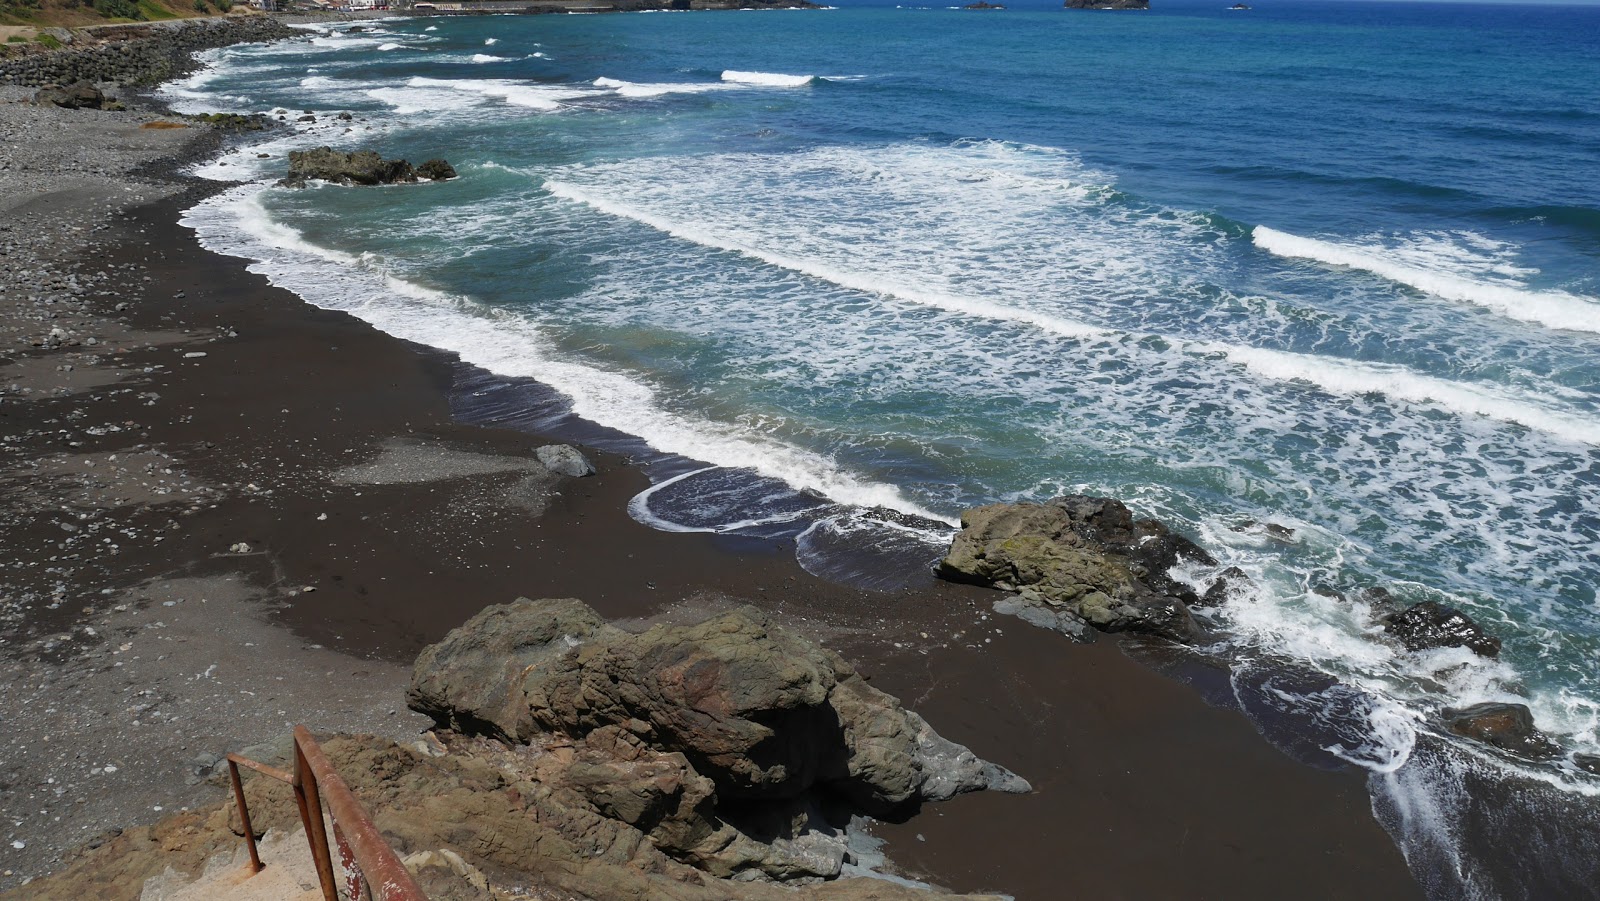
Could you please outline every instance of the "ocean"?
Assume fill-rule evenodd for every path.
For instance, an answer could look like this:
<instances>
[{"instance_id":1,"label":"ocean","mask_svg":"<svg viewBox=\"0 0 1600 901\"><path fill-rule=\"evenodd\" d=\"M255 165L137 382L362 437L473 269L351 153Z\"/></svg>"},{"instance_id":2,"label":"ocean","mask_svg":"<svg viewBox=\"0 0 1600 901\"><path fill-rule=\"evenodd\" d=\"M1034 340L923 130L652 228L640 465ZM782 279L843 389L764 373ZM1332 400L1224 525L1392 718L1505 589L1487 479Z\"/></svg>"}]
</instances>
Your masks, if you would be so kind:
<instances>
[{"instance_id":1,"label":"ocean","mask_svg":"<svg viewBox=\"0 0 1600 901\"><path fill-rule=\"evenodd\" d=\"M1207 615L1238 678L1269 659L1324 674L1357 693L1321 752L1371 771L1375 807L1435 897L1514 897L1516 889L1474 873L1467 812L1443 801L1468 771L1522 782L1592 811L1600 782L1568 761L1525 765L1438 735L1437 711L1485 700L1529 704L1538 725L1569 751L1600 755L1600 7L1268 0L1236 12L1220 0L1155 0L1150 12L1079 12L1036 1L988 12L873 1L826 10L404 19L309 27L304 40L208 52L204 71L162 89L176 109L281 113L288 125L200 167L203 176L241 182L186 214L207 247L248 258L275 283L401 337L454 352L486 374L463 401L463 415L599 435L639 459L656 483L629 510L658 529L791 539L808 570L875 589L925 580L965 507L1075 493L1111 494L1189 534L1260 587ZM453 163L456 181L370 189L274 187L288 149L324 144ZM1456 649L1411 654L1386 641L1361 588L1458 606L1506 642L1498 661ZM1421 741L1443 742L1455 763L1416 753Z\"/></svg>"}]
</instances>

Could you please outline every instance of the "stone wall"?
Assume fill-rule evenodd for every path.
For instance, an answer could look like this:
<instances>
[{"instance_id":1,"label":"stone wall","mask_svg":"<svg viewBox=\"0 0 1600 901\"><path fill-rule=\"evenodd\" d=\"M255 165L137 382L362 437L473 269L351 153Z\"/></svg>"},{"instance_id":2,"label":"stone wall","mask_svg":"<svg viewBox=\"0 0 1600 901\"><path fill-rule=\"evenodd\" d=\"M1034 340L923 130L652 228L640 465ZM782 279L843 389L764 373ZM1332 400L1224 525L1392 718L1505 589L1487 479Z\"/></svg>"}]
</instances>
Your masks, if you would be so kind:
<instances>
[{"instance_id":1,"label":"stone wall","mask_svg":"<svg viewBox=\"0 0 1600 901\"><path fill-rule=\"evenodd\" d=\"M54 51L33 51L0 58L0 83L33 86L70 83L79 79L135 85L153 84L190 72L196 65L192 56L197 51L241 43L283 39L300 33L270 16L240 16L149 23L78 32L73 45Z\"/></svg>"}]
</instances>

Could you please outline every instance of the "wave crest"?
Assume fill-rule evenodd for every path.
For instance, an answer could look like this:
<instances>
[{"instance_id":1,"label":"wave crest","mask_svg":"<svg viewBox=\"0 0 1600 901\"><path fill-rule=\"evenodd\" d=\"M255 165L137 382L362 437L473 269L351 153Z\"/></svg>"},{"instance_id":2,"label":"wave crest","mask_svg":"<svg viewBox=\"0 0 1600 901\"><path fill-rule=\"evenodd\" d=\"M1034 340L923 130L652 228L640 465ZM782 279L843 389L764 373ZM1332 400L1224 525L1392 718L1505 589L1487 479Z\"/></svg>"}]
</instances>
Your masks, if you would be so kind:
<instances>
[{"instance_id":1,"label":"wave crest","mask_svg":"<svg viewBox=\"0 0 1600 901\"><path fill-rule=\"evenodd\" d=\"M1538 291L1504 281L1467 278L1401 257L1391 249L1381 246L1348 245L1298 236L1257 225L1252 234L1254 245L1276 256L1307 260L1364 271L1434 296L1479 306L1506 317L1559 329L1600 333L1600 304L1563 291Z\"/></svg>"},{"instance_id":2,"label":"wave crest","mask_svg":"<svg viewBox=\"0 0 1600 901\"><path fill-rule=\"evenodd\" d=\"M809 85L816 81L816 76L808 75L791 75L783 74L726 70L721 73L722 81L731 83L777 87L797 87Z\"/></svg>"}]
</instances>

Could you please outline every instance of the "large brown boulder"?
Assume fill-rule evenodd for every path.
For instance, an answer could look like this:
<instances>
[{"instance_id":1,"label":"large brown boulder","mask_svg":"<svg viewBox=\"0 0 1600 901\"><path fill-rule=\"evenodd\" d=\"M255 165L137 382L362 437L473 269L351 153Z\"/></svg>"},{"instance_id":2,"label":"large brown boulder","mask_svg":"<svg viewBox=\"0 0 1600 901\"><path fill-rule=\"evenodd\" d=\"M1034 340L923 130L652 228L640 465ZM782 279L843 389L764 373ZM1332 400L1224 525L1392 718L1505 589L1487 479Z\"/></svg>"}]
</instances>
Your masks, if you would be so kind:
<instances>
[{"instance_id":1,"label":"large brown boulder","mask_svg":"<svg viewBox=\"0 0 1600 901\"><path fill-rule=\"evenodd\" d=\"M441 642L426 647L416 660L407 698L410 707L433 717L442 727L465 734L483 734L524 744L538 731L522 691L523 678L541 667L558 665L559 657L603 631L613 631L597 613L578 599L546 599L536 603L524 600L488 607L463 626L451 631Z\"/></svg>"},{"instance_id":2,"label":"large brown boulder","mask_svg":"<svg viewBox=\"0 0 1600 901\"><path fill-rule=\"evenodd\" d=\"M699 773L713 780L722 799L791 798L821 787L851 799L869 812L884 812L910 802L941 799L975 789L1028 790L1024 780L939 737L924 720L866 682L838 655L778 625L755 607L741 608L690 626L661 625L637 635L603 624L595 613L577 600L521 600L488 608L419 656L408 695L409 705L455 731L486 733L525 744L543 733L580 738L606 727L620 727L656 751L683 754Z\"/></svg>"},{"instance_id":3,"label":"large brown boulder","mask_svg":"<svg viewBox=\"0 0 1600 901\"><path fill-rule=\"evenodd\" d=\"M1202 549L1155 520L1135 520L1126 506L1111 498L1065 496L1042 503L995 504L968 510L962 515L962 528L937 571L943 578L1015 591L1021 601L1068 615L1106 632L1131 631L1163 636L1181 642L1195 641L1202 633L1189 612L1189 605L1200 601L1191 589L1171 577L1170 568L1184 561L1215 567L1217 561Z\"/></svg>"},{"instance_id":4,"label":"large brown boulder","mask_svg":"<svg viewBox=\"0 0 1600 901\"><path fill-rule=\"evenodd\" d=\"M545 783L560 786L600 815L643 831L660 850L719 878L754 873L777 879L831 877L839 874L847 852L833 825L852 814L887 815L908 812L921 803L976 790L1029 791L1028 782L938 735L921 717L866 683L842 657L777 624L756 608L743 607L692 625L660 625L637 635L606 624L580 601L521 599L485 610L418 657L407 702L448 730L544 749Z\"/></svg>"},{"instance_id":5,"label":"large brown boulder","mask_svg":"<svg viewBox=\"0 0 1600 901\"><path fill-rule=\"evenodd\" d=\"M33 100L34 105L47 106L51 105L71 109L102 109L105 104L104 94L91 82L86 80L80 80L69 85L49 85L42 87L35 93Z\"/></svg>"}]
</instances>

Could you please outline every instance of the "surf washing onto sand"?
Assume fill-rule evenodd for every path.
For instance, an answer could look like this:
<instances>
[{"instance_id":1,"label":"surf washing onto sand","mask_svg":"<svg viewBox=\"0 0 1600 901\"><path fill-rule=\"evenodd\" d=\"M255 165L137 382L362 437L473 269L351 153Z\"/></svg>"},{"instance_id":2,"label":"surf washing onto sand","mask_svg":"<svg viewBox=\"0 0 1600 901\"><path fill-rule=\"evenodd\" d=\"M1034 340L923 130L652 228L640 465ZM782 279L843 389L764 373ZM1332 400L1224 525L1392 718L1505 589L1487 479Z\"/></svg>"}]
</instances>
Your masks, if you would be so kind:
<instances>
[{"instance_id":1,"label":"surf washing onto sand","mask_svg":"<svg viewBox=\"0 0 1600 901\"><path fill-rule=\"evenodd\" d=\"M1600 754L1600 303L1600 85L1596 49L1535 10L1500 20L1457 7L1451 29L1408 6L1375 27L1344 6L1312 4L1246 19L1196 4L1127 19L1015 7L1002 30L960 13L881 4L791 16L708 15L389 20L355 34L324 25L299 41L212 51L207 70L164 90L179 108L275 111L288 125L201 167L203 176L241 182L186 214L201 239L320 306L348 311L395 335L452 352L495 377L549 385L576 418L627 435L655 482L629 509L657 529L791 538L808 570L873 588L925 580L967 506L1077 493L1108 494L1182 529L1259 587L1204 614L1226 639L1239 704L1263 725L1289 717L1314 763L1370 770L1375 808L1434 897L1517 897L1517 883L1494 862L1489 828L1451 798L1505 783L1540 787L1524 814L1547 817L1600 793L1578 756L1537 767L1470 747L1434 726L1440 708L1493 700L1528 704L1539 726L1570 752ZM288 150L322 144L454 163L459 179L367 189L275 187ZM1382 611L1360 598L1381 585L1406 603L1432 600L1461 609L1506 641L1498 660L1457 649L1410 653L1382 640ZM1300 118L1318 123L1293 142L1270 136ZM1284 680L1284 664L1333 680ZM1477 87L1470 107L1454 100L1463 80ZM1392 75L1375 83L1345 59ZM1184 90L1122 90L1161 82ZM1187 573L1202 590L1215 572Z\"/></svg>"}]
</instances>

